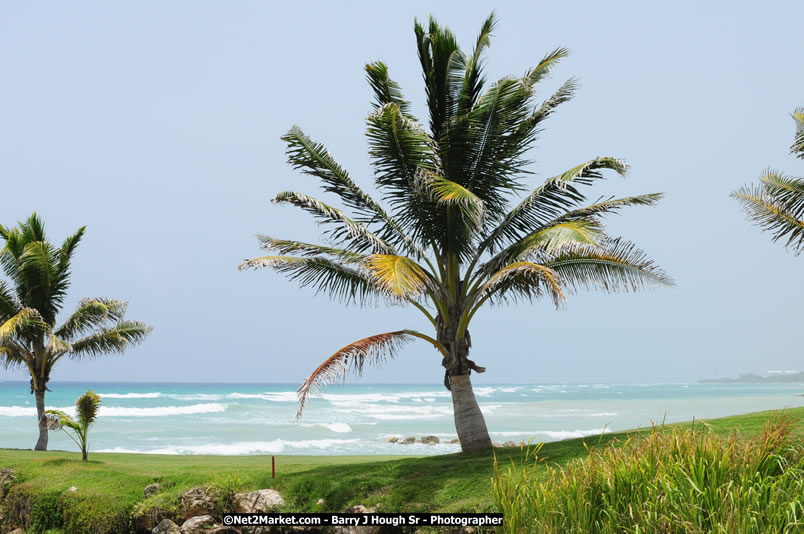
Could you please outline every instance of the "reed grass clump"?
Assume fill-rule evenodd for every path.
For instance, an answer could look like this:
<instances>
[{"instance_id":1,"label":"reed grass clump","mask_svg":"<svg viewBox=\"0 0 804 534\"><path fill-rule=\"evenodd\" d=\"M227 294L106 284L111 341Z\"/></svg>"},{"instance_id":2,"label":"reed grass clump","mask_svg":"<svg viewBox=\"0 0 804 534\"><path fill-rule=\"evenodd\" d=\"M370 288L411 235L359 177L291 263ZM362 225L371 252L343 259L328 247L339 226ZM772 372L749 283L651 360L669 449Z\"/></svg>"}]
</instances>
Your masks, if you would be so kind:
<instances>
[{"instance_id":1,"label":"reed grass clump","mask_svg":"<svg viewBox=\"0 0 804 534\"><path fill-rule=\"evenodd\" d=\"M749 439L736 432L722 437L704 428L654 428L650 433L589 450L588 456L559 467L547 466L539 455L541 445L523 448L521 464L513 463L503 472L495 460L493 492L496 505L505 518L502 532L519 533L785 533L804 532L804 444L790 436L790 419L777 417L766 424L761 435Z\"/></svg>"}]
</instances>

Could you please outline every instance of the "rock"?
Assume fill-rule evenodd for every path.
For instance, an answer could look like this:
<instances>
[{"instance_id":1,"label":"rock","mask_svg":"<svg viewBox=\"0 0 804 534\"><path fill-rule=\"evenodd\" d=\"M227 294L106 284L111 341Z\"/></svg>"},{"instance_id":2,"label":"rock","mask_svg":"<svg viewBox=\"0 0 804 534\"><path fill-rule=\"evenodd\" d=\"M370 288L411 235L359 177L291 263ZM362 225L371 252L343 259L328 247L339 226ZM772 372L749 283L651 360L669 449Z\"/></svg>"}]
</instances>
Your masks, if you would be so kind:
<instances>
[{"instance_id":1,"label":"rock","mask_svg":"<svg viewBox=\"0 0 804 534\"><path fill-rule=\"evenodd\" d=\"M69 490L70 492L74 492L78 491L78 488L74 486L70 487Z\"/></svg>"},{"instance_id":2,"label":"rock","mask_svg":"<svg viewBox=\"0 0 804 534\"><path fill-rule=\"evenodd\" d=\"M452 444L459 444L460 442L461 441L457 438L454 438L449 440L445 443Z\"/></svg>"},{"instance_id":3,"label":"rock","mask_svg":"<svg viewBox=\"0 0 804 534\"><path fill-rule=\"evenodd\" d=\"M148 532L155 528L165 521L175 519L175 512L156 506L148 506L147 504L140 507L133 515L133 521L137 532Z\"/></svg>"},{"instance_id":4,"label":"rock","mask_svg":"<svg viewBox=\"0 0 804 534\"><path fill-rule=\"evenodd\" d=\"M326 503L325 502L323 498L320 498L316 503L317 505L322 506Z\"/></svg>"},{"instance_id":5,"label":"rock","mask_svg":"<svg viewBox=\"0 0 804 534\"><path fill-rule=\"evenodd\" d=\"M194 487L182 493L180 499L179 515L182 520L186 521L190 518L198 516L204 516L213 513L215 508L215 500L211 493L207 488L201 487Z\"/></svg>"},{"instance_id":6,"label":"rock","mask_svg":"<svg viewBox=\"0 0 804 534\"><path fill-rule=\"evenodd\" d=\"M180 534L209 534L207 533L218 526L213 517L209 515L201 515L187 519L182 525L180 529Z\"/></svg>"},{"instance_id":7,"label":"rock","mask_svg":"<svg viewBox=\"0 0 804 534\"><path fill-rule=\"evenodd\" d=\"M342 513L362 514L369 513L373 513L375 510L369 509L362 505L355 505L355 506L345 509Z\"/></svg>"},{"instance_id":8,"label":"rock","mask_svg":"<svg viewBox=\"0 0 804 534\"><path fill-rule=\"evenodd\" d=\"M344 526L342 527L334 527L332 532L338 534L379 534L381 527L379 526ZM375 511L362 505L356 505L354 506L343 510L343 513L358 514L372 513Z\"/></svg>"},{"instance_id":9,"label":"rock","mask_svg":"<svg viewBox=\"0 0 804 534\"><path fill-rule=\"evenodd\" d=\"M515 447L519 445L516 442L512 441L507 441L502 444L503 447Z\"/></svg>"},{"instance_id":10,"label":"rock","mask_svg":"<svg viewBox=\"0 0 804 534\"><path fill-rule=\"evenodd\" d=\"M392 436L384 438L384 442L391 443L397 443L399 440L399 438L395 436Z\"/></svg>"},{"instance_id":11,"label":"rock","mask_svg":"<svg viewBox=\"0 0 804 534\"><path fill-rule=\"evenodd\" d=\"M8 490L15 480L14 470L9 468L0 469L0 499L3 499L8 491Z\"/></svg>"},{"instance_id":12,"label":"rock","mask_svg":"<svg viewBox=\"0 0 804 534\"><path fill-rule=\"evenodd\" d=\"M440 440L437 436L429 435L427 436L423 436L421 439L421 443L431 445L437 444L441 441Z\"/></svg>"},{"instance_id":13,"label":"rock","mask_svg":"<svg viewBox=\"0 0 804 534\"><path fill-rule=\"evenodd\" d=\"M152 483L145 487L144 492L144 496L147 498L155 494L161 492L162 488L161 484L157 483Z\"/></svg>"},{"instance_id":14,"label":"rock","mask_svg":"<svg viewBox=\"0 0 804 534\"><path fill-rule=\"evenodd\" d=\"M181 531L179 526L170 519L164 519L151 530L152 534L180 534Z\"/></svg>"},{"instance_id":15,"label":"rock","mask_svg":"<svg viewBox=\"0 0 804 534\"><path fill-rule=\"evenodd\" d=\"M500 447L504 446L502 444L498 442L494 442L492 445L494 446L492 447Z\"/></svg>"},{"instance_id":16,"label":"rock","mask_svg":"<svg viewBox=\"0 0 804 534\"><path fill-rule=\"evenodd\" d=\"M411 444L415 443L416 439L415 437L411 436L409 436L400 441L399 442L399 443L406 444Z\"/></svg>"},{"instance_id":17,"label":"rock","mask_svg":"<svg viewBox=\"0 0 804 534\"><path fill-rule=\"evenodd\" d=\"M233 501L235 511L238 513L263 513L272 511L285 505L285 501L279 492L271 489L264 489L248 493L241 493L235 494Z\"/></svg>"}]
</instances>

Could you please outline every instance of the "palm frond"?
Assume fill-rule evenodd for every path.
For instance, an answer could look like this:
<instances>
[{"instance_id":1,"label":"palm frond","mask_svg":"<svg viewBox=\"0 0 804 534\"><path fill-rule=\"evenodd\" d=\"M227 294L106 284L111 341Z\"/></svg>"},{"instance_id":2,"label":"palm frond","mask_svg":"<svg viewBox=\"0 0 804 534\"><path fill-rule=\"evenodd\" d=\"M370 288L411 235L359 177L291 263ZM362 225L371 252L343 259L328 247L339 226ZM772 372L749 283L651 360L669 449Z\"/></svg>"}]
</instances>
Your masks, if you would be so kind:
<instances>
[{"instance_id":1,"label":"palm frond","mask_svg":"<svg viewBox=\"0 0 804 534\"><path fill-rule=\"evenodd\" d=\"M239 270L264 268L268 267L287 275L289 279L296 281L303 287L308 286L314 287L317 292L325 292L332 298L338 299L348 303L354 301L363 304L370 304L377 297L393 300L392 296L367 273L362 269L349 267L331 259L319 257L265 256L248 260L239 265Z\"/></svg>"},{"instance_id":2,"label":"palm frond","mask_svg":"<svg viewBox=\"0 0 804 534\"><path fill-rule=\"evenodd\" d=\"M439 139L443 129L454 111L455 95L450 90L450 80L455 78L454 70L463 70L452 58L461 53L454 35L449 29L440 26L432 16L430 18L427 32L417 20L414 24L414 30L416 37L418 51L424 79L427 102L430 114L430 130L434 139Z\"/></svg>"},{"instance_id":3,"label":"palm frond","mask_svg":"<svg viewBox=\"0 0 804 534\"><path fill-rule=\"evenodd\" d=\"M24 334L27 331L31 330L42 331L47 329L47 325L38 311L32 308L24 308L0 325L0 339L13 339Z\"/></svg>"},{"instance_id":4,"label":"palm frond","mask_svg":"<svg viewBox=\"0 0 804 534\"><path fill-rule=\"evenodd\" d=\"M529 71L526 77L531 84L535 84L549 76L552 71L562 59L566 58L569 54L569 50L562 47L558 47L545 55L538 65Z\"/></svg>"},{"instance_id":5,"label":"palm frond","mask_svg":"<svg viewBox=\"0 0 804 534\"><path fill-rule=\"evenodd\" d=\"M774 241L787 237L785 246L790 248L798 255L804 248L804 221L794 217L786 210L784 205L780 204L766 186L760 185L755 187L745 186L732 193L733 197L737 199L750 219L760 226L765 230L772 232Z\"/></svg>"},{"instance_id":6,"label":"palm frond","mask_svg":"<svg viewBox=\"0 0 804 534\"><path fill-rule=\"evenodd\" d=\"M85 429L96 420L101 404L101 400L99 396L91 390L89 390L78 398L75 404L77 417L81 426Z\"/></svg>"},{"instance_id":7,"label":"palm frond","mask_svg":"<svg viewBox=\"0 0 804 534\"><path fill-rule=\"evenodd\" d=\"M403 115L412 119L413 117L409 114L410 104L403 96L401 88L398 83L392 80L389 75L387 66L382 62L378 61L366 65L365 68L367 79L374 93L374 101L372 104L375 109L381 108L388 104L395 104Z\"/></svg>"},{"instance_id":8,"label":"palm frond","mask_svg":"<svg viewBox=\"0 0 804 534\"><path fill-rule=\"evenodd\" d=\"M0 323L5 321L17 314L20 310L21 306L18 300L9 286L4 280L0 280Z\"/></svg>"},{"instance_id":9,"label":"palm frond","mask_svg":"<svg viewBox=\"0 0 804 534\"><path fill-rule=\"evenodd\" d=\"M467 219L473 222L476 228L482 226L486 214L485 203L476 195L459 184L451 181L431 171L420 169L417 175L417 185L421 190L429 192L438 204L456 206L464 215Z\"/></svg>"},{"instance_id":10,"label":"palm frond","mask_svg":"<svg viewBox=\"0 0 804 534\"><path fill-rule=\"evenodd\" d=\"M550 258L543 262L544 266L550 268L558 274L564 287L593 289L601 289L608 292L625 291L635 291L649 287L674 285L673 280L650 260L645 253L629 242L619 239L612 239L598 246L569 245L554 253Z\"/></svg>"},{"instance_id":11,"label":"palm frond","mask_svg":"<svg viewBox=\"0 0 804 534\"><path fill-rule=\"evenodd\" d=\"M804 159L804 107L795 110L792 116L796 124L796 130L794 142L791 146L791 153L795 155L799 158Z\"/></svg>"},{"instance_id":12,"label":"palm frond","mask_svg":"<svg viewBox=\"0 0 804 534\"><path fill-rule=\"evenodd\" d=\"M557 308L566 300L562 287L561 279L557 272L550 268L533 262L515 262L494 273L478 292L478 298L490 298L501 302L511 296L515 299L524 297L528 300L542 296L545 287Z\"/></svg>"},{"instance_id":13,"label":"palm frond","mask_svg":"<svg viewBox=\"0 0 804 534\"><path fill-rule=\"evenodd\" d=\"M332 256L342 262L347 263L358 263L365 260L366 255L342 249L297 241L276 239L265 235L258 235L257 238L260 243L260 248L267 250L272 250L277 252L281 255L292 254L298 254L305 257L310 257L324 255Z\"/></svg>"},{"instance_id":14,"label":"palm frond","mask_svg":"<svg viewBox=\"0 0 804 534\"><path fill-rule=\"evenodd\" d=\"M761 181L767 194L775 204L782 206L784 211L790 216L795 219L801 220L804 216L804 179L789 177L777 171L768 170L761 179Z\"/></svg>"},{"instance_id":15,"label":"palm frond","mask_svg":"<svg viewBox=\"0 0 804 534\"><path fill-rule=\"evenodd\" d=\"M549 98L543 102L541 106L533 113L526 123L526 127L531 129L537 126L551 115L559 105L569 101L573 98L578 85L576 78L570 78Z\"/></svg>"},{"instance_id":16,"label":"palm frond","mask_svg":"<svg viewBox=\"0 0 804 534\"><path fill-rule=\"evenodd\" d=\"M64 324L55 331L55 335L66 340L72 339L76 336L87 332L97 327L122 320L127 310L128 302L106 298L98 298L90 299L86 298L80 300L76 311L66 320Z\"/></svg>"},{"instance_id":17,"label":"palm frond","mask_svg":"<svg viewBox=\"0 0 804 534\"><path fill-rule=\"evenodd\" d=\"M460 90L458 91L457 114L462 115L472 108L480 95L482 91L485 81L482 73L483 69L482 54L490 45L490 39L497 23L496 15L493 11L483 23L479 32L473 52L471 56L466 62L465 68Z\"/></svg>"},{"instance_id":18,"label":"palm frond","mask_svg":"<svg viewBox=\"0 0 804 534\"><path fill-rule=\"evenodd\" d=\"M33 362L33 356L27 350L14 340L8 337L0 337L0 364L5 369L14 369L28 365Z\"/></svg>"},{"instance_id":19,"label":"palm frond","mask_svg":"<svg viewBox=\"0 0 804 534\"><path fill-rule=\"evenodd\" d=\"M120 321L115 326L102 329L96 333L91 334L72 343L72 349L68 356L72 359L80 359L86 357L95 357L114 352L122 353L126 348L141 343L152 330L147 324L137 321Z\"/></svg>"},{"instance_id":20,"label":"palm frond","mask_svg":"<svg viewBox=\"0 0 804 534\"><path fill-rule=\"evenodd\" d=\"M299 406L296 417L300 419L309 394L318 390L324 386L338 381L345 378L350 371L360 376L366 363L377 366L383 364L386 359L395 357L400 348L415 337L411 330L401 330L371 336L356 341L340 349L326 360L303 382L298 391Z\"/></svg>"},{"instance_id":21,"label":"palm frond","mask_svg":"<svg viewBox=\"0 0 804 534\"><path fill-rule=\"evenodd\" d=\"M314 215L323 223L335 225L333 229L327 233L339 243L347 243L347 249L352 249L356 252L363 252L367 250L373 253L394 253L393 247L371 231L364 225L348 217L345 213L310 196L301 193L286 191L276 195L272 202L280 204L289 204L300 208Z\"/></svg>"},{"instance_id":22,"label":"palm frond","mask_svg":"<svg viewBox=\"0 0 804 534\"><path fill-rule=\"evenodd\" d=\"M81 427L78 422L73 419L70 415L63 411L54 409L45 410L43 417L45 419L48 430L60 430L63 428L69 428L77 433L81 433Z\"/></svg>"},{"instance_id":23,"label":"palm frond","mask_svg":"<svg viewBox=\"0 0 804 534\"><path fill-rule=\"evenodd\" d=\"M370 255L365 262L366 268L378 285L391 294L402 298L415 299L425 291L431 282L425 270L415 262L408 257L389 255Z\"/></svg>"},{"instance_id":24,"label":"palm frond","mask_svg":"<svg viewBox=\"0 0 804 534\"><path fill-rule=\"evenodd\" d=\"M574 187L574 184L589 185L594 181L603 178L602 170L612 170L623 176L627 173L627 167L621 160L609 157L599 157L569 169L561 174L551 178L525 198L501 220L500 224L480 243L479 251L489 249L493 251L505 240L517 240L564 214L568 209L581 203L586 197Z\"/></svg>"},{"instance_id":25,"label":"palm frond","mask_svg":"<svg viewBox=\"0 0 804 534\"><path fill-rule=\"evenodd\" d=\"M369 224L380 221L384 222L389 235L401 234L401 228L382 207L354 183L347 173L334 159L322 144L315 142L298 127L294 126L282 139L287 143L287 151L288 163L295 169L301 170L303 173L320 178L324 184L323 190L336 194L341 198L345 205L353 209L358 215L357 220L362 223ZM397 240L404 240L404 235L400 236L396 235Z\"/></svg>"}]
</instances>

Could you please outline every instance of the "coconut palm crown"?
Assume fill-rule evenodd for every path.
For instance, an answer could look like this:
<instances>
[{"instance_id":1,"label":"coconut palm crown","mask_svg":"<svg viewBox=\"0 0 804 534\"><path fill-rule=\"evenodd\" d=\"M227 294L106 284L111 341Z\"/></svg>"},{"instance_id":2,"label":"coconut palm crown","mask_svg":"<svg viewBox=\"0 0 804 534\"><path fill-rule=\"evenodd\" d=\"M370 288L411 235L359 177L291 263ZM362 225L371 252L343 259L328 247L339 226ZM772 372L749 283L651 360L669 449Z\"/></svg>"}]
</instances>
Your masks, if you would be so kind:
<instances>
[{"instance_id":1,"label":"coconut palm crown","mask_svg":"<svg viewBox=\"0 0 804 534\"><path fill-rule=\"evenodd\" d=\"M34 449L46 451L48 438L47 425L44 419L45 395L54 365L65 357L74 360L92 358L113 352L122 352L128 347L142 341L152 329L143 322L124 320L127 302L105 298L82 299L73 313L61 325L57 325L57 316L62 307L70 281L70 266L73 255L85 231L85 226L66 239L59 248L47 240L43 223L40 217L35 213L16 228L0 227L0 236L5 242L5 247L0 250L0 266L12 284L0 279L0 364L7 368L26 368L30 375L31 393L35 395L39 428L39 437Z\"/></svg>"},{"instance_id":2,"label":"coconut palm crown","mask_svg":"<svg viewBox=\"0 0 804 534\"><path fill-rule=\"evenodd\" d=\"M755 186L744 186L731 194L738 200L747 214L748 218L773 234L772 241L786 238L785 246L798 255L804 250L804 178L789 177L775 170L767 170L760 180L760 184ZM792 115L796 125L796 132L790 152L800 159L804 159L804 108L799 108Z\"/></svg>"},{"instance_id":3,"label":"coconut palm crown","mask_svg":"<svg viewBox=\"0 0 804 534\"><path fill-rule=\"evenodd\" d=\"M344 210L300 192L280 192L272 202L300 207L326 226L326 246L259 235L261 247L275 254L245 260L240 269L270 267L305 286L311 286L335 298L363 304L378 301L409 305L421 312L433 326L435 336L408 329L374 335L344 346L314 370L299 388L299 416L311 391L394 355L404 343L416 338L429 342L440 354L446 388L451 391L457 432L464 452L491 446L486 425L471 388L469 374L486 370L468 357L471 345L469 326L476 312L486 303L508 303L548 296L559 307L574 289L635 290L648 286L672 284L670 279L632 243L606 235L600 216L634 205L654 206L660 193L588 202L582 189L603 178L605 170L625 176L628 167L618 158L598 157L582 163L531 188L528 154L545 120L573 95L576 85L572 78L539 104L535 88L568 53L563 47L553 50L521 77L506 77L488 86L483 74L483 57L496 22L493 14L485 20L471 54L460 51L454 34L431 18L427 29L417 21L414 28L429 112L429 129L420 124L384 63L374 61L364 68L374 94L373 109L367 120L367 134L376 187L383 193L382 203L365 192L319 143L294 126L284 137L289 165L320 180L323 190L340 198Z\"/></svg>"}]
</instances>

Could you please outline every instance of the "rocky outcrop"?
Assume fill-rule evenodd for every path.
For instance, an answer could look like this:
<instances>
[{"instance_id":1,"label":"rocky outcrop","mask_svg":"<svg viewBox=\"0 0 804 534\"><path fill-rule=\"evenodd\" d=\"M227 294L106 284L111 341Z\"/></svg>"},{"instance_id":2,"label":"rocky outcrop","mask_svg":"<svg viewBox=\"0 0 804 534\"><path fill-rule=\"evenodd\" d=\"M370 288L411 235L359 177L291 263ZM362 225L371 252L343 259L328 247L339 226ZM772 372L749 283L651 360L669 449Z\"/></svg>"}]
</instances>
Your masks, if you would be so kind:
<instances>
[{"instance_id":1,"label":"rocky outcrop","mask_svg":"<svg viewBox=\"0 0 804 534\"><path fill-rule=\"evenodd\" d=\"M170 519L164 519L157 525L151 530L152 534L180 534L181 531L179 526Z\"/></svg>"},{"instance_id":2,"label":"rocky outcrop","mask_svg":"<svg viewBox=\"0 0 804 534\"><path fill-rule=\"evenodd\" d=\"M429 445L433 445L437 444L441 441L440 440L437 436L430 435L426 436L421 437L421 443Z\"/></svg>"},{"instance_id":3,"label":"rocky outcrop","mask_svg":"<svg viewBox=\"0 0 804 534\"><path fill-rule=\"evenodd\" d=\"M399 440L399 438L395 436L391 436L384 438L384 441L388 443L397 443Z\"/></svg>"},{"instance_id":4,"label":"rocky outcrop","mask_svg":"<svg viewBox=\"0 0 804 534\"><path fill-rule=\"evenodd\" d=\"M191 518L213 514L215 509L215 499L209 489L202 487L194 487L182 493L180 497L179 516L184 522Z\"/></svg>"},{"instance_id":5,"label":"rocky outcrop","mask_svg":"<svg viewBox=\"0 0 804 534\"><path fill-rule=\"evenodd\" d=\"M409 436L403 439L404 440L399 441L399 443L404 444L411 444L415 443L416 439L414 436Z\"/></svg>"},{"instance_id":6,"label":"rocky outcrop","mask_svg":"<svg viewBox=\"0 0 804 534\"><path fill-rule=\"evenodd\" d=\"M264 489L248 493L241 493L235 494L233 501L235 511L239 513L264 513L273 511L285 505L285 501L279 492L271 489Z\"/></svg>"},{"instance_id":7,"label":"rocky outcrop","mask_svg":"<svg viewBox=\"0 0 804 534\"><path fill-rule=\"evenodd\" d=\"M175 518L175 512L158 506L150 506L146 503L145 505L141 505L139 509L134 512L132 519L137 532L149 532L166 521L172 522Z\"/></svg>"},{"instance_id":8,"label":"rocky outcrop","mask_svg":"<svg viewBox=\"0 0 804 534\"><path fill-rule=\"evenodd\" d=\"M162 488L161 484L157 483L152 483L145 487L144 492L144 496L147 498L155 494L161 492Z\"/></svg>"},{"instance_id":9,"label":"rocky outcrop","mask_svg":"<svg viewBox=\"0 0 804 534\"><path fill-rule=\"evenodd\" d=\"M11 486L14 482L16 478L15 475L14 470L9 468L0 469L0 500L4 498Z\"/></svg>"},{"instance_id":10,"label":"rocky outcrop","mask_svg":"<svg viewBox=\"0 0 804 534\"><path fill-rule=\"evenodd\" d=\"M180 534L205 534L219 526L211 515L201 515L189 518L180 526Z\"/></svg>"}]
</instances>

